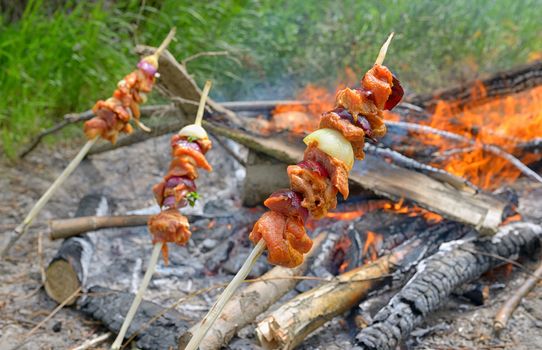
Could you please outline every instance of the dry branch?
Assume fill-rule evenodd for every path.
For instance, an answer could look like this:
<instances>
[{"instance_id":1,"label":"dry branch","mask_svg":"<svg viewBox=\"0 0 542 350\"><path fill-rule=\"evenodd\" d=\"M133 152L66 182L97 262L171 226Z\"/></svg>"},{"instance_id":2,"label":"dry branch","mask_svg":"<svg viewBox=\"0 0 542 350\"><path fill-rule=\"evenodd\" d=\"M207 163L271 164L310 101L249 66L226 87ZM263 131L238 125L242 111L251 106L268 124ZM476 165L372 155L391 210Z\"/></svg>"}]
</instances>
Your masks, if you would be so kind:
<instances>
[{"instance_id":1,"label":"dry branch","mask_svg":"<svg viewBox=\"0 0 542 350\"><path fill-rule=\"evenodd\" d=\"M475 279L488 270L502 264L504 259L514 258L521 254L532 256L540 247L542 243L542 227L531 223L513 223L501 228L493 238L482 238L469 242L459 242L455 245L449 244L441 248L439 252L425 260L417 266L417 272L404 288L396 295L392 299L388 305L377 313L374 319L374 323L360 332L357 337L357 344L364 349L385 350L395 349L405 337L429 315L441 306L452 292L461 285Z\"/></svg>"},{"instance_id":2,"label":"dry branch","mask_svg":"<svg viewBox=\"0 0 542 350\"><path fill-rule=\"evenodd\" d=\"M439 244L446 241L463 237L470 230L452 222L444 222L421 233L416 237L406 242L389 253L373 262L352 270L341 275L334 280L297 296L273 312L257 325L256 332L262 346L266 349L292 349L299 344L312 332L334 317L350 309L356 305L372 291L388 282L386 278L399 268L406 269L411 265L437 249Z\"/></svg>"},{"instance_id":3,"label":"dry branch","mask_svg":"<svg viewBox=\"0 0 542 350\"><path fill-rule=\"evenodd\" d=\"M499 332L505 328L509 319L521 301L536 285L542 278L542 262L540 264L534 273L528 277L528 278L516 292L505 303L498 312L495 317L494 324L494 329Z\"/></svg>"},{"instance_id":4,"label":"dry branch","mask_svg":"<svg viewBox=\"0 0 542 350\"><path fill-rule=\"evenodd\" d=\"M315 238L313 247L307 255L303 264L295 268L275 267L265 274L261 276L261 281L252 283L241 292L236 294L226 305L221 315L213 325L200 345L201 350L219 349L226 345L241 328L254 321L255 318L264 312L279 299L295 287L299 280L288 277L303 276L314 260L320 250L320 245L327 239L328 233L322 233ZM201 326L199 322L186 333L179 338L179 349L183 349L191 338L193 333Z\"/></svg>"},{"instance_id":5,"label":"dry branch","mask_svg":"<svg viewBox=\"0 0 542 350\"><path fill-rule=\"evenodd\" d=\"M98 229L118 227L123 227L142 226L146 224L150 215L122 215L120 216L94 216L78 217L67 219L62 219L52 220L49 222L50 236L50 240L63 239L81 234L89 231L93 231Z\"/></svg>"}]
</instances>

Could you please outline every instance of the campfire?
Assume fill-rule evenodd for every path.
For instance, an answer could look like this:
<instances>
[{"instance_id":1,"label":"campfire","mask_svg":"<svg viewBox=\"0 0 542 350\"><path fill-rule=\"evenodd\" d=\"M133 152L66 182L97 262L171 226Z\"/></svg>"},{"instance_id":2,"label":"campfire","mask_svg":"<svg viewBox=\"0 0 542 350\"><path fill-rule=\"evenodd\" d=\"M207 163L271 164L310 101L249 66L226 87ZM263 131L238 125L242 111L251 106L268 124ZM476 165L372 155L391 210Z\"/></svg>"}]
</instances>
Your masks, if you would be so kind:
<instances>
[{"instance_id":1,"label":"campfire","mask_svg":"<svg viewBox=\"0 0 542 350\"><path fill-rule=\"evenodd\" d=\"M369 135L364 149L367 159L353 167L350 174L350 195L319 220L309 219L304 224L315 243L300 264L291 268L270 266L260 258L245 284L228 303L199 348L216 350L233 342L239 348L249 348L257 343L265 349L293 349L310 339L323 347L332 340L321 326L335 322L331 332L340 332L341 346L369 349L396 349L425 319L455 295L482 304L489 296L480 289L480 276L515 259L535 257L542 243L542 226L521 209L530 186L542 180L539 174L542 164L542 87L525 84L522 89L507 83L508 75L500 74L500 84L493 78L429 97L415 97L384 114L388 135L378 140ZM248 238L255 221L264 213L261 207L238 203L222 205L203 199L199 211L187 212L193 234L187 248L169 249L169 266L159 262L155 280L129 326L125 326L126 339L145 349L184 348L198 331L201 320L219 291L243 263L252 248ZM59 303L76 304L79 310L117 334L132 302L134 281L139 281L141 266L152 248L141 243L149 240L142 224L159 210L154 206L121 218L98 212L104 197L92 195L81 200L79 214L97 216L53 221L51 237L66 239L47 269L46 292ZM334 109L335 92L310 84L292 101L271 103L263 108L248 103L238 107L209 100L203 124L215 146L224 152L212 168L227 167L240 177L251 203L260 202L279 186L289 187L284 175L285 164L295 164L303 158L303 138L318 129L321 113ZM160 88L174 103L163 107L163 112L191 114L201 92L185 69L166 50L159 59ZM117 145L95 146L89 153L96 154L172 132L187 122L170 119L151 134L137 132L120 140ZM122 261L113 256L113 248L101 249L109 239L115 239L115 248L123 257ZM354 88L360 77L336 86ZM339 326L336 317L347 314L347 322ZM514 77L528 75L525 69L514 72ZM85 292L79 299L72 296L80 290ZM239 155L242 144L248 157ZM150 48L138 48L144 56Z\"/></svg>"}]
</instances>

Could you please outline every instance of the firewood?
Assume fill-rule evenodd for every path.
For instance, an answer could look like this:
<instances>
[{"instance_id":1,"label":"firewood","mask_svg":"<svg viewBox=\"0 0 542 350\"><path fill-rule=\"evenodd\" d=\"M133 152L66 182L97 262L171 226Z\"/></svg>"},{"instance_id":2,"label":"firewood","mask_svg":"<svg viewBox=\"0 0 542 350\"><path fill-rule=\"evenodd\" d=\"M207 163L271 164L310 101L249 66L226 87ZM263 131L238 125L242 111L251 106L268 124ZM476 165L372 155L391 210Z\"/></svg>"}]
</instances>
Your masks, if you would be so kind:
<instances>
[{"instance_id":1,"label":"firewood","mask_svg":"<svg viewBox=\"0 0 542 350\"><path fill-rule=\"evenodd\" d=\"M437 250L440 243L453 239L457 239L462 237L471 230L454 222L443 222L438 225L427 230L373 262L359 267L343 274L331 281L297 296L274 311L258 324L256 332L262 346L266 349L293 349L303 341L307 336L326 322L357 305L370 292L388 283L394 271L399 268L405 269L428 254Z\"/></svg>"},{"instance_id":2,"label":"firewood","mask_svg":"<svg viewBox=\"0 0 542 350\"><path fill-rule=\"evenodd\" d=\"M94 252L94 244L87 235L77 236L65 240L45 270L45 291L49 297L59 303L63 301L77 289L84 287L90 265L91 258ZM90 214L96 214L105 198L99 195L86 195L80 202L75 217ZM68 305L74 304L75 300L69 300Z\"/></svg>"},{"instance_id":3,"label":"firewood","mask_svg":"<svg viewBox=\"0 0 542 350\"><path fill-rule=\"evenodd\" d=\"M199 348L203 350L219 349L228 344L228 343L239 330L254 320L258 316L264 312L279 299L295 287L299 280L288 278L295 276L303 276L307 270L318 255L322 243L327 240L328 234L324 232L315 237L313 247L307 255L303 264L295 268L291 269L278 266L272 269L260 277L262 281L252 283L245 289L241 292L236 294L226 305L222 314L217 320L207 334ZM199 322L186 333L179 338L179 349L183 349L191 338L193 333L201 326Z\"/></svg>"},{"instance_id":4,"label":"firewood","mask_svg":"<svg viewBox=\"0 0 542 350\"><path fill-rule=\"evenodd\" d=\"M146 224L150 215L122 215L118 216L92 216L78 217L67 219L58 219L49 221L50 237L51 240L62 239L68 238L86 232L106 228L123 227L142 226Z\"/></svg>"},{"instance_id":5,"label":"firewood","mask_svg":"<svg viewBox=\"0 0 542 350\"><path fill-rule=\"evenodd\" d=\"M542 226L530 223L513 223L502 227L493 238L480 238L473 241L459 242L441 247L440 251L418 265L416 274L398 294L394 296L388 305L378 312L372 325L362 330L357 337L357 344L364 349L390 350L396 348L404 338L430 314L440 307L452 292L461 285L475 279L488 270L504 263L506 259L514 258L522 254L532 256L542 246Z\"/></svg>"}]
</instances>

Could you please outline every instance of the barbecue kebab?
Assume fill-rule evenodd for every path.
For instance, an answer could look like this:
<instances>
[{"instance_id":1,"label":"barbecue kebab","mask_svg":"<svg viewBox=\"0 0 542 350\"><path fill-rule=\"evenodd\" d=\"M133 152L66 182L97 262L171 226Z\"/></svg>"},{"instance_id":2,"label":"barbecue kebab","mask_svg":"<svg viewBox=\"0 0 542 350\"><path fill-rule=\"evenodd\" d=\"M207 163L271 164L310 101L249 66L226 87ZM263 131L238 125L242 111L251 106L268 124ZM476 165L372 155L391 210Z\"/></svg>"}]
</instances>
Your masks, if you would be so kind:
<instances>
[{"instance_id":1,"label":"barbecue kebab","mask_svg":"<svg viewBox=\"0 0 542 350\"><path fill-rule=\"evenodd\" d=\"M96 142L100 137L113 143L117 140L119 133L131 133L133 129L129 122L133 120L135 124L145 131L151 131L140 122L140 110L139 105L146 102L146 94L152 90L157 74L159 57L169 44L175 35L174 27L159 47L153 54L143 58L138 64L136 69L119 81L112 97L104 101L98 101L92 109L96 116L85 123L83 129L88 141L55 181L35 204L23 222L13 230L15 234L1 253L2 258L8 251L27 231L34 219L56 191L75 169Z\"/></svg>"},{"instance_id":2,"label":"barbecue kebab","mask_svg":"<svg viewBox=\"0 0 542 350\"><path fill-rule=\"evenodd\" d=\"M153 187L154 197L161 210L158 214L151 216L148 221L148 228L152 236L153 249L146 273L118 334L111 348L116 350L120 349L131 322L142 300L143 295L155 270L159 255L161 250L166 266L168 263L168 248L167 243L174 243L178 245L185 245L191 236L188 219L178 211L189 204L193 206L198 197L195 181L198 176L197 167L212 172L212 166L206 161L205 154L211 149L212 144L201 124L204 112L205 102L211 87L211 81L207 81L202 93L195 123L184 127L171 138L172 160L168 170L162 181Z\"/></svg>"},{"instance_id":3,"label":"barbecue kebab","mask_svg":"<svg viewBox=\"0 0 542 350\"><path fill-rule=\"evenodd\" d=\"M312 241L305 231L305 222L309 215L315 219L322 219L329 210L335 208L337 204L336 196L339 192L345 198L349 196L348 179L349 173L354 164L354 159L362 160L364 156L363 149L366 137L372 141L385 135L386 131L383 116L383 110L390 110L398 104L404 93L399 81L383 63L389 45L393 36L393 32L382 47L374 65L363 77L360 88L346 88L337 92L335 108L323 114L318 129L304 138L306 146L303 161L286 169L290 180L290 189L280 190L272 194L263 204L269 209L255 224L249 238L256 246L239 271L202 321L199 329L195 333L185 349L195 350L222 310L227 301L246 277L263 251L268 248L268 263L287 267L294 267L303 263L304 255L312 246Z\"/></svg>"}]
</instances>

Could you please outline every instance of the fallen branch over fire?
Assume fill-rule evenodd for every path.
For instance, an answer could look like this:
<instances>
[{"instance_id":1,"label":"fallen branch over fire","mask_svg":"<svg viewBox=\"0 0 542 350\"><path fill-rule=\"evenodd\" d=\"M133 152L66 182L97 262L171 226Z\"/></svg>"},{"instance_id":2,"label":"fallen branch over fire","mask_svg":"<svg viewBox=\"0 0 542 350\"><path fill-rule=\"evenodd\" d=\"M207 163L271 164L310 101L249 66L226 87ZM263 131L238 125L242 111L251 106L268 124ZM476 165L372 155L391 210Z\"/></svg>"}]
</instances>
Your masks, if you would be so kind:
<instances>
[{"instance_id":1,"label":"fallen branch over fire","mask_svg":"<svg viewBox=\"0 0 542 350\"><path fill-rule=\"evenodd\" d=\"M425 133L434 134L453 141L467 144L475 148L480 148L508 161L524 174L524 175L533 180L542 183L542 177L525 165L517 158L496 145L482 144L476 141L455 133L435 128L429 126L406 122L394 121L386 121L386 125L393 127L396 127L411 131Z\"/></svg>"},{"instance_id":2,"label":"fallen branch over fire","mask_svg":"<svg viewBox=\"0 0 542 350\"><path fill-rule=\"evenodd\" d=\"M370 292L386 283L386 279L399 268L406 269L412 264L438 249L439 244L450 239L457 239L462 237L470 230L456 223L450 222L444 222L421 233L416 237L395 248L391 253L381 257L375 261L340 275L337 279L299 295L273 312L257 325L256 332L262 346L266 349L293 349L298 345L312 332L334 317L350 309L356 305Z\"/></svg>"},{"instance_id":3,"label":"fallen branch over fire","mask_svg":"<svg viewBox=\"0 0 542 350\"><path fill-rule=\"evenodd\" d=\"M279 299L295 287L299 281L291 277L304 275L320 251L320 246L327 239L328 233L322 233L314 239L314 245L303 264L295 268L291 269L278 266L261 276L259 281L251 284L241 292L237 294L227 303L221 316L215 323L199 346L201 350L219 349L226 345L237 332L239 330L251 322L258 316L264 312ZM179 348L183 349L191 338L193 333L201 326L199 322L186 333L179 338Z\"/></svg>"},{"instance_id":4,"label":"fallen branch over fire","mask_svg":"<svg viewBox=\"0 0 542 350\"><path fill-rule=\"evenodd\" d=\"M392 299L388 305L377 313L374 319L374 323L360 332L357 337L357 342L363 349L394 350L406 336L430 314L440 307L450 294L459 286L475 279L488 270L502 264L504 259L510 259L522 254L532 256L540 247L542 243L542 226L530 223L515 223L503 226L493 238L482 238L468 242L460 242L443 246L438 253L430 257L418 265L417 272L404 288L396 295Z\"/></svg>"},{"instance_id":5,"label":"fallen branch over fire","mask_svg":"<svg viewBox=\"0 0 542 350\"><path fill-rule=\"evenodd\" d=\"M367 143L366 142L364 149L366 152L384 157L389 158L397 165L409 169L417 170L428 175L451 185L459 190L463 190L467 187L477 192L480 190L477 187L469 181L465 179L450 173L444 170L421 163L398 152L389 148L380 147Z\"/></svg>"}]
</instances>

